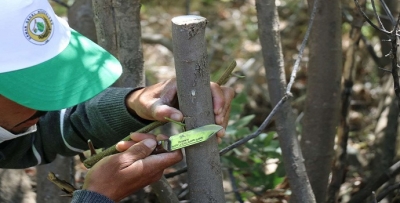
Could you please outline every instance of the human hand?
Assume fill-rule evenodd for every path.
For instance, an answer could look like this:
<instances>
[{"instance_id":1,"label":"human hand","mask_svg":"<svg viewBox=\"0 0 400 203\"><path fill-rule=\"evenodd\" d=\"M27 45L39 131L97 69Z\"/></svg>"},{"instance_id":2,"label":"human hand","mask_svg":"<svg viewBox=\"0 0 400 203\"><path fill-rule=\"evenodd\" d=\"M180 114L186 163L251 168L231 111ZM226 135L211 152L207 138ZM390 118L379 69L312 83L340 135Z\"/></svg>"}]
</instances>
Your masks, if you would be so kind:
<instances>
[{"instance_id":1,"label":"human hand","mask_svg":"<svg viewBox=\"0 0 400 203\"><path fill-rule=\"evenodd\" d=\"M104 158L92 167L86 176L83 189L93 191L101 194L117 202L138 190L158 180L162 177L164 169L178 163L182 158L182 154L180 150L172 152L154 155L150 155L153 151L156 145L155 137L151 134L137 133L131 137L134 141L126 141L118 143L116 147L120 151L124 152L116 154Z\"/></svg>"},{"instance_id":2,"label":"human hand","mask_svg":"<svg viewBox=\"0 0 400 203\"><path fill-rule=\"evenodd\" d=\"M177 97L176 99L177 88L176 79L171 79L136 91L135 91L127 97L126 104L131 113L135 114L144 119L151 120L166 121L164 117L170 118L176 121L182 121L183 117L182 112L177 109ZM215 116L215 123L224 127L225 129L229 121L230 105L235 93L232 88L220 86L218 84L211 82L210 84L213 102L213 108ZM217 134L219 138L226 134L224 130L220 130Z\"/></svg>"}]
</instances>

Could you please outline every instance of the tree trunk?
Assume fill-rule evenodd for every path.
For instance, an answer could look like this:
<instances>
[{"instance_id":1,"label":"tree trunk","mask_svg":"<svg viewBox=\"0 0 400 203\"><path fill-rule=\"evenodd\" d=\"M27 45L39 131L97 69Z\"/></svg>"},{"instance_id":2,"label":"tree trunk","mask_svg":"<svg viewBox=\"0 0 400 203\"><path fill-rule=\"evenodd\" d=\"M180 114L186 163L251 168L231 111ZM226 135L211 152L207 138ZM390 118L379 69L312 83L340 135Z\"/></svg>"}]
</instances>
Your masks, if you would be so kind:
<instances>
[{"instance_id":1,"label":"tree trunk","mask_svg":"<svg viewBox=\"0 0 400 203\"><path fill-rule=\"evenodd\" d=\"M275 3L275 0L256 0L257 15L258 19L259 33L264 61L264 65L268 82L269 90L272 106L275 106L285 94L286 90L286 83L279 31L279 19ZM292 192L291 202L305 202L310 203L315 202L315 198L306 172L302 154L297 137L295 125L295 119L289 101L285 103L280 111L276 113L276 126L281 149L282 149L283 161Z\"/></svg>"},{"instance_id":2,"label":"tree trunk","mask_svg":"<svg viewBox=\"0 0 400 203\"><path fill-rule=\"evenodd\" d=\"M174 56L177 78L179 106L185 118L186 130L188 130L205 125L215 123L214 119L213 106L210 87L210 71L208 67L205 40L205 30L207 22L205 18L198 16L181 16L172 19L172 33ZM190 202L195 203L212 203L216 202L220 203L225 202L222 180L222 174L216 136L212 136L208 141L185 148L188 167L188 178L190 194Z\"/></svg>"},{"instance_id":3,"label":"tree trunk","mask_svg":"<svg viewBox=\"0 0 400 203\"><path fill-rule=\"evenodd\" d=\"M336 155L333 162L331 180L328 188L327 203L335 203L338 201L340 189L343 182L345 181L348 164L347 163L347 148L350 130L349 127L349 115L351 99L353 84L355 80L356 70L359 65L360 60L357 59L359 55L359 49L361 37L361 28L365 18L360 14L356 6L353 10L353 16L352 27L349 34L350 44L346 51L345 57L343 77L344 77L344 88L342 92L342 102L340 118L340 125L337 131ZM365 0L361 0L359 4L365 6Z\"/></svg>"},{"instance_id":4,"label":"tree trunk","mask_svg":"<svg viewBox=\"0 0 400 203\"><path fill-rule=\"evenodd\" d=\"M123 0L114 0L110 1L98 0L93 0L93 7L98 40L99 45L114 55L121 63L123 67L123 73L114 86L121 87L136 87L145 86L143 62L143 56L141 44L140 4L140 0L127 1ZM175 203L179 201L172 190L163 176L160 181L153 184L155 192L162 201L166 203ZM144 202L143 198L138 202ZM143 193L142 189L139 193ZM142 197L144 195L137 195Z\"/></svg>"},{"instance_id":5,"label":"tree trunk","mask_svg":"<svg viewBox=\"0 0 400 203\"><path fill-rule=\"evenodd\" d=\"M318 203L325 202L328 180L331 169L333 153L334 140L338 123L340 110L340 101L341 97L340 90L342 67L341 32L341 16L340 1L320 1L317 13L316 14L310 37L310 58L308 70L307 97L305 104L303 123L303 128L301 142L306 168L311 185ZM309 6L313 5L313 0L308 0Z\"/></svg>"},{"instance_id":6,"label":"tree trunk","mask_svg":"<svg viewBox=\"0 0 400 203\"><path fill-rule=\"evenodd\" d=\"M101 46L118 58L122 65L124 70L123 74L114 85L121 87L131 87L144 86L143 54L141 47L140 6L140 0L127 1L125 0L113 0L109 1L99 0L93 0L93 9L97 35L98 43Z\"/></svg>"},{"instance_id":7,"label":"tree trunk","mask_svg":"<svg viewBox=\"0 0 400 203\"><path fill-rule=\"evenodd\" d=\"M95 42L97 42L97 38L95 26L93 18L92 0L76 0L71 6L68 10L68 22L71 28L75 29L77 31L81 34Z\"/></svg>"}]
</instances>

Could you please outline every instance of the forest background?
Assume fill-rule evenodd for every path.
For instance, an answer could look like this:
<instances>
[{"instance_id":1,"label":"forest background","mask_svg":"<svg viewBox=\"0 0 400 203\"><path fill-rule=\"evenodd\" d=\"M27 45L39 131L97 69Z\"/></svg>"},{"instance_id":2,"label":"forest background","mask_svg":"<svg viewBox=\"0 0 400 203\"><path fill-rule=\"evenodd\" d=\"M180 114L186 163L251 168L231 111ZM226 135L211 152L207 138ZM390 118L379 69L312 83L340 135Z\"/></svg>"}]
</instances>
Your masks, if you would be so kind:
<instances>
[{"instance_id":1,"label":"forest background","mask_svg":"<svg viewBox=\"0 0 400 203\"><path fill-rule=\"evenodd\" d=\"M391 74L390 43L386 42L388 36L380 33L366 22L358 10L354 1L340 1L340 6L331 8L339 16L336 21L340 35L339 40L329 40L330 33L335 32L332 22L316 15L314 28L324 30L328 33L325 39L317 38L317 31L311 34L299 64L300 69L291 90L292 96L289 101L294 120L295 131L306 159L305 164L309 171L330 168L326 178L320 176L308 173L317 202L372 202L376 199L382 202L400 202L397 191L400 186L397 175L399 168L396 164L399 160L398 139L398 119L399 111L393 88L393 79ZM235 89L236 97L232 104L231 119L227 134L220 145L221 149L255 131L262 124L277 102L272 99L268 73L263 53L255 0L227 0L215 1L211 0L191 1L187 0L163 1L143 1L140 13L144 67L147 85L171 78L175 75L172 46L171 18L189 13L205 17L208 21L206 33L208 60L214 81L234 59L237 63L235 75L225 84ZM286 175L278 132L279 125L275 119L262 132L258 137L222 156L225 195L228 202L289 202L292 192ZM312 1L277 0L275 3L279 18L279 32L285 78L289 81L309 25ZM88 0L58 0L50 1L58 14L70 21L75 20L87 23L86 15L78 15ZM319 66L320 72L311 70L312 47L318 50L329 50L339 42L339 56L327 56ZM186 178L184 173L168 179L181 201L188 200ZM124 202L158 202L150 187L137 194L124 200ZM78 186L82 183L86 171L76 156L75 160L68 160L75 165L70 179ZM38 180L36 167L24 171L30 178L34 189L45 181ZM400 6L398 0L385 0L395 19L400 11ZM379 1L375 2L384 26L391 28L389 19L383 10ZM96 42L95 27L85 26L80 31ZM370 2L360 1L368 16L377 22ZM309 147L303 139L305 132L316 137L308 137L317 148ZM372 186L368 183L375 183L380 174L388 174L384 182ZM311 111L306 115L307 109L328 106L328 115L323 110ZM368 195L361 200L353 199L363 191L367 191ZM328 98L328 101L306 98L310 95ZM309 154L320 154L323 158L307 159ZM328 69L333 63L336 67L336 73L332 75ZM180 165L166 171L167 174L179 170ZM344 175L340 180L334 179L338 171ZM314 133L308 129L318 128L322 126L321 131ZM326 129L327 138L333 130L332 138L323 140ZM326 185L326 190L317 190L322 185ZM324 95L333 95L334 99L330 99ZM324 78L336 78L337 82ZM322 5L321 14L327 6ZM326 27L315 27L325 23ZM326 116L321 118L314 113ZM76 20L71 17L82 16ZM47 202L52 202L47 195ZM53 172L58 172L56 166Z\"/></svg>"}]
</instances>

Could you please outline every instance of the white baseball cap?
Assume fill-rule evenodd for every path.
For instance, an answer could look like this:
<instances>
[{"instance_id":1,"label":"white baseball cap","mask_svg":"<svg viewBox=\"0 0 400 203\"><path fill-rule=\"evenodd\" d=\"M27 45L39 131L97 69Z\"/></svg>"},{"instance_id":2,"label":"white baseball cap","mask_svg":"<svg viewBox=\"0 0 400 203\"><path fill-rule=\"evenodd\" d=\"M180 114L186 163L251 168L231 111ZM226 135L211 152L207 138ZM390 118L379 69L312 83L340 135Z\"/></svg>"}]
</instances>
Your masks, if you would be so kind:
<instances>
[{"instance_id":1,"label":"white baseball cap","mask_svg":"<svg viewBox=\"0 0 400 203\"><path fill-rule=\"evenodd\" d=\"M92 41L70 28L67 22L56 16L48 0L2 0L0 8L0 26L2 30L0 34L0 94L22 105L33 109L46 111L63 109L80 103L91 98L114 83L122 73L122 67L116 58Z\"/></svg>"}]
</instances>

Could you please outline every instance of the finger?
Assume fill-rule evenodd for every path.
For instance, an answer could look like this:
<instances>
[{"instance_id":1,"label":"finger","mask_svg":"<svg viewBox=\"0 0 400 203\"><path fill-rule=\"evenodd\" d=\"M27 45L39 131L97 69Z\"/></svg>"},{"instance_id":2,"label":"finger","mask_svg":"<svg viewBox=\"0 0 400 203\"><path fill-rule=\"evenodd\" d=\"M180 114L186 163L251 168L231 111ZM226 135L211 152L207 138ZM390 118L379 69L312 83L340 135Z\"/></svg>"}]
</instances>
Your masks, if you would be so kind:
<instances>
[{"instance_id":1,"label":"finger","mask_svg":"<svg viewBox=\"0 0 400 203\"><path fill-rule=\"evenodd\" d=\"M220 114L214 116L216 117L215 120L216 124L226 127L229 120L229 116L230 110L231 105L230 104L234 96L234 92L232 88L226 87L221 87L222 91L224 96L223 97L225 101L224 105Z\"/></svg>"},{"instance_id":2,"label":"finger","mask_svg":"<svg viewBox=\"0 0 400 203\"><path fill-rule=\"evenodd\" d=\"M117 143L116 146L117 151L121 152L125 151L130 148L130 147L136 143L137 142L129 141L121 141Z\"/></svg>"},{"instance_id":3,"label":"finger","mask_svg":"<svg viewBox=\"0 0 400 203\"><path fill-rule=\"evenodd\" d=\"M175 121L177 121L179 122L183 120L183 114L177 109L173 107L163 104L159 103L161 102L156 102L152 107L151 112L152 110L152 115L156 120L161 121L166 121L165 117L166 118L169 118Z\"/></svg>"},{"instance_id":4,"label":"finger","mask_svg":"<svg viewBox=\"0 0 400 203\"><path fill-rule=\"evenodd\" d=\"M156 141L153 139L146 139L144 140L139 142L130 147L126 152L121 155L124 156L120 158L127 162L128 162L132 163L138 160L143 159L149 156L152 152L156 146Z\"/></svg>"},{"instance_id":5,"label":"finger","mask_svg":"<svg viewBox=\"0 0 400 203\"><path fill-rule=\"evenodd\" d=\"M218 115L221 113L222 113L224 105L225 105L225 101L224 94L220 86L217 84L213 82L210 83L210 84L212 96L213 102L213 108L214 114Z\"/></svg>"},{"instance_id":6,"label":"finger","mask_svg":"<svg viewBox=\"0 0 400 203\"><path fill-rule=\"evenodd\" d=\"M165 153L158 154L156 155L152 155L143 160L143 164L144 168L149 167L155 168L159 168L163 170L181 161L183 157L181 150L176 150L176 151Z\"/></svg>"},{"instance_id":7,"label":"finger","mask_svg":"<svg viewBox=\"0 0 400 203\"><path fill-rule=\"evenodd\" d=\"M222 125L225 129L228 125L230 116L231 108L231 107L230 105L227 109L227 111L225 113L224 119L225 118L223 123L222 124Z\"/></svg>"},{"instance_id":8,"label":"finger","mask_svg":"<svg viewBox=\"0 0 400 203\"><path fill-rule=\"evenodd\" d=\"M168 139L169 137L165 135L161 134L160 134L156 136L156 139L157 141L164 140Z\"/></svg>"},{"instance_id":9,"label":"finger","mask_svg":"<svg viewBox=\"0 0 400 203\"><path fill-rule=\"evenodd\" d=\"M216 135L218 139L219 139L225 136L225 131L226 133L225 129L222 129L218 131ZM219 141L218 143L220 143Z\"/></svg>"},{"instance_id":10,"label":"finger","mask_svg":"<svg viewBox=\"0 0 400 203\"><path fill-rule=\"evenodd\" d=\"M130 134L130 139L135 142L139 142L145 139L154 139L155 137L155 135L147 133L139 133L135 132Z\"/></svg>"}]
</instances>

